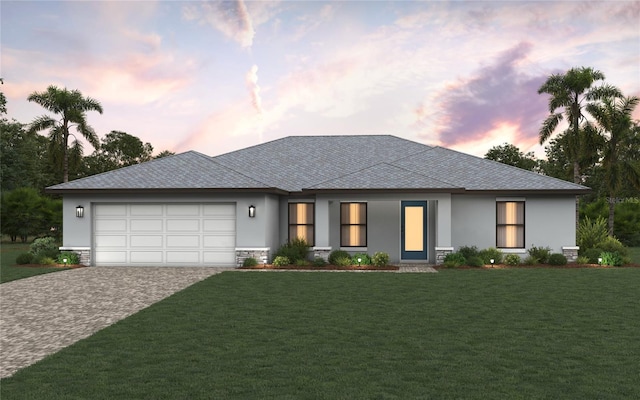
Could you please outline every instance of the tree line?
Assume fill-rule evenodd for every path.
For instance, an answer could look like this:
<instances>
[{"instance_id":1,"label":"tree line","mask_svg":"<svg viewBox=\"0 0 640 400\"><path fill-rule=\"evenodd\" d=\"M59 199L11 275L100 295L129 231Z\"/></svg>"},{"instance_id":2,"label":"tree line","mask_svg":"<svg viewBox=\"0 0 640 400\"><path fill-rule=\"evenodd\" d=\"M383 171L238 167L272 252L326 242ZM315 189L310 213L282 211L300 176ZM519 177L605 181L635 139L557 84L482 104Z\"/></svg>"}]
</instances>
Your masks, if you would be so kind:
<instances>
[{"instance_id":1,"label":"tree line","mask_svg":"<svg viewBox=\"0 0 640 400\"><path fill-rule=\"evenodd\" d=\"M0 90L0 168L2 200L1 205L1 233L8 235L12 241L19 239L26 241L29 236L61 235L62 205L58 197L44 195L44 187L132 165L173 154L168 150L153 156L153 146L149 143L144 143L137 137L125 132L113 130L100 139L95 131L87 122L87 112L104 112L100 102L92 98L83 96L80 91L50 86L44 91L31 93L27 100L41 106L48 112L27 123L7 119L7 99ZM94 147L93 153L85 156L81 137Z\"/></svg>"},{"instance_id":2,"label":"tree line","mask_svg":"<svg viewBox=\"0 0 640 400\"><path fill-rule=\"evenodd\" d=\"M640 100L637 96L625 96L619 88L604 82L605 77L602 72L591 68L571 68L565 73L551 75L539 89L538 94L549 94L549 114L539 129L539 144L547 143L545 160L536 159L532 152L524 153L514 145L506 143L492 148L485 154L486 158L591 187L594 191L591 195L583 197L581 202L576 197L576 222L582 217L607 217L609 235L616 236L627 245L640 246L640 122L632 119L632 114ZM560 132L556 132L564 119L568 128Z\"/></svg>"}]
</instances>

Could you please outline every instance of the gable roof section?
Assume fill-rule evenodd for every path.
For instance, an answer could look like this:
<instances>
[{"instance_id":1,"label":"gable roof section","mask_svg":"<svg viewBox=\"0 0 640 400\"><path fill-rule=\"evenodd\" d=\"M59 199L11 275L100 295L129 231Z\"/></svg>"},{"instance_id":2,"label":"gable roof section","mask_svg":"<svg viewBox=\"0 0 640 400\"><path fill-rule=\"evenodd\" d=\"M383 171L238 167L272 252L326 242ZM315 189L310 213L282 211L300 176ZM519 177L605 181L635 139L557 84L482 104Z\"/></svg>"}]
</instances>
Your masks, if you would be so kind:
<instances>
[{"instance_id":1,"label":"gable roof section","mask_svg":"<svg viewBox=\"0 0 640 400\"><path fill-rule=\"evenodd\" d=\"M430 190L463 191L464 189L439 180L386 163L380 163L343 176L320 183L309 188L314 190L404 190L408 189L417 190Z\"/></svg>"},{"instance_id":2,"label":"gable roof section","mask_svg":"<svg viewBox=\"0 0 640 400\"><path fill-rule=\"evenodd\" d=\"M76 193L83 190L93 191L97 190L106 191L164 190L239 189L272 189L265 184L231 169L215 161L210 157L194 151L174 155L80 179L60 184L47 188L50 192L65 192L70 191Z\"/></svg>"},{"instance_id":3,"label":"gable roof section","mask_svg":"<svg viewBox=\"0 0 640 400\"><path fill-rule=\"evenodd\" d=\"M422 172L435 179L443 180L456 186L463 187L468 191L566 191L578 193L588 191L587 187L497 162L440 147L435 147L429 150L397 160L392 164L416 172Z\"/></svg>"}]
</instances>

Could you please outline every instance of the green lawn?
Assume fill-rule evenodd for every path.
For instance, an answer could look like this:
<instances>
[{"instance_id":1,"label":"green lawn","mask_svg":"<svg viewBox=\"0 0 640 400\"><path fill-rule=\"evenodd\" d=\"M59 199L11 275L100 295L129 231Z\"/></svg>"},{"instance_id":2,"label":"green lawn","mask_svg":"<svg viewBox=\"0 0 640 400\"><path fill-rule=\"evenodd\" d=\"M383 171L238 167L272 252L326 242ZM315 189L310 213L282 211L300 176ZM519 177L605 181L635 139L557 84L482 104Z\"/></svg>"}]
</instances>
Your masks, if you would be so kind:
<instances>
[{"instance_id":1,"label":"green lawn","mask_svg":"<svg viewBox=\"0 0 640 400\"><path fill-rule=\"evenodd\" d=\"M527 398L637 398L640 394L640 347L637 340L640 329L640 268L612 269L537 269L441 271L437 274L346 273L251 273L229 272L209 278L1 381L0 388L1 399L135 398L140 399L290 399Z\"/></svg>"},{"instance_id":2,"label":"green lawn","mask_svg":"<svg viewBox=\"0 0 640 400\"><path fill-rule=\"evenodd\" d=\"M629 248L631 259L632 259L632 263L639 264L640 264L640 247L633 247Z\"/></svg>"},{"instance_id":3,"label":"green lawn","mask_svg":"<svg viewBox=\"0 0 640 400\"><path fill-rule=\"evenodd\" d=\"M50 267L27 267L17 266L15 262L18 255L29 251L29 243L20 243L2 242L0 246L0 283L2 283L41 274L60 271L68 268Z\"/></svg>"}]
</instances>

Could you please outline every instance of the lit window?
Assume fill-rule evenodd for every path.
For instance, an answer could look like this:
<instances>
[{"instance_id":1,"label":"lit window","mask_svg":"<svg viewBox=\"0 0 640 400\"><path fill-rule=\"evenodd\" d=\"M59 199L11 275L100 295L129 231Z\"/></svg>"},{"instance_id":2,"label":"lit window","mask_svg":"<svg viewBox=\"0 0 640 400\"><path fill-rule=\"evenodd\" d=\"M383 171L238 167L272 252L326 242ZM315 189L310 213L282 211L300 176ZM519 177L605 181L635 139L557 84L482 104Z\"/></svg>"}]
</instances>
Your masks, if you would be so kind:
<instances>
[{"instance_id":1,"label":"lit window","mask_svg":"<svg viewBox=\"0 0 640 400\"><path fill-rule=\"evenodd\" d=\"M496 203L496 213L497 217L496 224L496 247L501 248L525 248L524 231L525 222L524 213L524 202L520 201L502 201Z\"/></svg>"},{"instance_id":2,"label":"lit window","mask_svg":"<svg viewBox=\"0 0 640 400\"><path fill-rule=\"evenodd\" d=\"M289 203L289 241L298 238L304 239L310 246L315 246L314 227L314 203Z\"/></svg>"},{"instance_id":3,"label":"lit window","mask_svg":"<svg viewBox=\"0 0 640 400\"><path fill-rule=\"evenodd\" d=\"M367 247L367 203L341 203L341 247Z\"/></svg>"}]
</instances>

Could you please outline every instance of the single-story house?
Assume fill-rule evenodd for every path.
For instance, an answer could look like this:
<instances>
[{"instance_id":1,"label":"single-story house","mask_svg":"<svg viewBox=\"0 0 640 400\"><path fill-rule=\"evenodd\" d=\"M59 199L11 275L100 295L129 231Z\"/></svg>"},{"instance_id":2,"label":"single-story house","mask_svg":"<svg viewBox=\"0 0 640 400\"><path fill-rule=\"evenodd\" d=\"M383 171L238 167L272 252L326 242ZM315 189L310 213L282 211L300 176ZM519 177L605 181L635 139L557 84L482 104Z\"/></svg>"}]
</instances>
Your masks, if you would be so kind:
<instances>
[{"instance_id":1,"label":"single-story house","mask_svg":"<svg viewBox=\"0 0 640 400\"><path fill-rule=\"evenodd\" d=\"M575 245L575 198L590 191L587 187L436 146L429 146L390 135L359 135L355 136L297 136L283 138L214 157L191 151L48 187L46 192L63 196L63 249L79 252L83 263L94 266L237 266L248 256L266 263L282 243L300 236L312 245L313 255L326 258L332 250L341 249L351 252L387 252L392 263L405 262L440 263L445 255L462 246L496 247L507 253L525 254L531 246L546 246L573 259L578 255Z\"/></svg>"}]
</instances>

